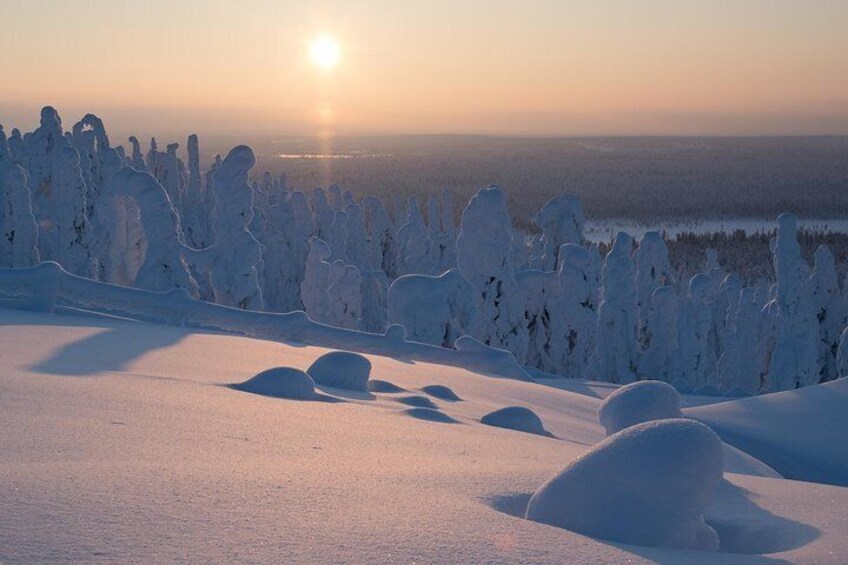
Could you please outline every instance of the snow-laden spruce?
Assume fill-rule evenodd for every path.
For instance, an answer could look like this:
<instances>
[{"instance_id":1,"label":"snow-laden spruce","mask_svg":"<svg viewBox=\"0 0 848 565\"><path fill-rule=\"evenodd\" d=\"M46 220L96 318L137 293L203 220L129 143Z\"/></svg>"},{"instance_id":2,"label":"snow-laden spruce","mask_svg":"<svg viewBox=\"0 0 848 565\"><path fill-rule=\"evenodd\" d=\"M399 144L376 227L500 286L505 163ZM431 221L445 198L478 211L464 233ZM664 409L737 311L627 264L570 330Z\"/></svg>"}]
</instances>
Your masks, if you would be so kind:
<instances>
[{"instance_id":1,"label":"snow-laden spruce","mask_svg":"<svg viewBox=\"0 0 848 565\"><path fill-rule=\"evenodd\" d=\"M633 241L631 236L619 231L605 260L602 276L603 287L602 300L599 307L595 338L595 348L586 376L593 379L625 384L636 380L638 358L637 327L637 300L634 262L632 257Z\"/></svg>"},{"instance_id":2,"label":"snow-laden spruce","mask_svg":"<svg viewBox=\"0 0 848 565\"><path fill-rule=\"evenodd\" d=\"M549 355L554 372L567 377L582 378L595 346L595 335L597 323L597 314L594 304L597 281L595 277L592 257L588 250L575 244L566 244L561 247L558 255L561 263L558 273L560 297L554 300L550 308L550 328Z\"/></svg>"},{"instance_id":3,"label":"snow-laden spruce","mask_svg":"<svg viewBox=\"0 0 848 565\"><path fill-rule=\"evenodd\" d=\"M211 181L215 192L215 245L209 250L213 257L210 272L216 303L244 309L264 310L264 302L259 284L260 274L263 267L261 246L248 228L253 216L253 201L252 190L248 182L248 175L255 163L253 152L248 146L238 146L232 150L212 175Z\"/></svg>"},{"instance_id":4,"label":"snow-laden spruce","mask_svg":"<svg viewBox=\"0 0 848 565\"><path fill-rule=\"evenodd\" d=\"M817 383L819 378L817 345L819 332L816 322L814 307L811 298L810 268L802 258L797 238L797 218L792 214L785 213L778 216L778 226L774 252L774 262L777 281L775 302L776 326L776 339L769 366L768 389L772 391L785 390Z\"/></svg>"},{"instance_id":5,"label":"snow-laden spruce","mask_svg":"<svg viewBox=\"0 0 848 565\"><path fill-rule=\"evenodd\" d=\"M7 267L27 267L37 265L40 261L38 246L38 229L32 207L31 196L26 173L23 168L12 162L12 157L3 128L0 125L0 265Z\"/></svg>"},{"instance_id":6,"label":"snow-laden spruce","mask_svg":"<svg viewBox=\"0 0 848 565\"><path fill-rule=\"evenodd\" d=\"M505 195L499 187L491 187L479 191L469 202L462 215L461 226L457 241L457 264L461 273L474 289L480 305L476 335L484 344L510 351L520 363L524 362L529 340L523 305L510 259L511 224Z\"/></svg>"},{"instance_id":7,"label":"snow-laden spruce","mask_svg":"<svg viewBox=\"0 0 848 565\"><path fill-rule=\"evenodd\" d=\"M558 253L562 245L571 243L576 244L582 244L585 219L581 203L577 197L567 194L562 194L549 200L536 215L533 221L541 233L539 254L530 261L534 268L546 271L555 271L558 266Z\"/></svg>"}]
</instances>

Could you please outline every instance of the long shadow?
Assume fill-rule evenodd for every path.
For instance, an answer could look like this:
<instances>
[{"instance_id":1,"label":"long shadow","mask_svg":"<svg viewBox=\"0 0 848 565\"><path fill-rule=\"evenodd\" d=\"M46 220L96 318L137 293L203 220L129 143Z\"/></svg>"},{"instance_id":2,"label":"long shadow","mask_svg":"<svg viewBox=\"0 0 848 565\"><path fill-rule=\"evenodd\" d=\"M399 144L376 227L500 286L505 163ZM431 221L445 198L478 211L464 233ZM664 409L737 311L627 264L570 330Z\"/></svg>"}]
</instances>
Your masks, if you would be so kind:
<instances>
[{"instance_id":1,"label":"long shadow","mask_svg":"<svg viewBox=\"0 0 848 565\"><path fill-rule=\"evenodd\" d=\"M125 370L132 361L151 351L176 344L185 337L186 333L174 328L163 328L157 332L155 326L146 326L144 331L134 331L135 328L121 324L68 344L55 351L51 356L32 366L30 370L53 375L78 376L88 376L106 372Z\"/></svg>"}]
</instances>

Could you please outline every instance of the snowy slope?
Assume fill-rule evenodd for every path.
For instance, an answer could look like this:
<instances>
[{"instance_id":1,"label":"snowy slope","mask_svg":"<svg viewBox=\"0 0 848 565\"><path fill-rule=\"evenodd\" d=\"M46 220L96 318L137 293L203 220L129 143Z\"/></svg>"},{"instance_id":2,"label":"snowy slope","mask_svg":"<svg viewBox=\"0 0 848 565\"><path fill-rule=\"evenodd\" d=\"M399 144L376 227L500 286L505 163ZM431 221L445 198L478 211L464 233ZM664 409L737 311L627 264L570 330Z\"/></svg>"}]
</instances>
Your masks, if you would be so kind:
<instances>
[{"instance_id":1,"label":"snowy slope","mask_svg":"<svg viewBox=\"0 0 848 565\"><path fill-rule=\"evenodd\" d=\"M848 404L848 378L843 378L816 386L689 409L687 414L708 424L727 442L755 456L788 478L848 486Z\"/></svg>"},{"instance_id":2,"label":"snowy slope","mask_svg":"<svg viewBox=\"0 0 848 565\"><path fill-rule=\"evenodd\" d=\"M596 418L599 397L537 384L481 375L464 369L369 355L373 378L388 381L409 391L398 394L358 392L318 387L336 402L283 400L227 388L275 365L306 369L327 350L120 320L0 310L0 541L0 563L59 561L101 562L338 562L775 563L843 563L848 552L848 488L729 473L706 517L733 554L655 549L604 542L519 518L532 492L605 435ZM480 416L509 405L523 405L538 414L556 439L483 425ZM428 397L457 424L428 421L396 399L435 384L448 386L463 400L454 402ZM725 407L727 403L690 410L700 413ZM748 473L759 472L749 460Z\"/></svg>"}]
</instances>

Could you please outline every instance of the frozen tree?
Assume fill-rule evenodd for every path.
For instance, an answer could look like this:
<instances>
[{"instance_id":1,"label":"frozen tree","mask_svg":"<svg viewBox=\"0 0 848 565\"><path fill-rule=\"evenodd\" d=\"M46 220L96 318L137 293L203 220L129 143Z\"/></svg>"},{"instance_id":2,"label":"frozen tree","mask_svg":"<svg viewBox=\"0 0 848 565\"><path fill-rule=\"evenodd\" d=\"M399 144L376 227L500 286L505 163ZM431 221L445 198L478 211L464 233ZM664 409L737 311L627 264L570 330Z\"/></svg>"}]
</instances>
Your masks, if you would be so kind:
<instances>
[{"instance_id":1,"label":"frozen tree","mask_svg":"<svg viewBox=\"0 0 848 565\"><path fill-rule=\"evenodd\" d=\"M456 267L456 233L453 198L453 194L449 190L445 190L441 194L439 201L438 214L436 220L438 228L433 230L431 224L431 232L435 232L431 237L431 252L436 268L436 272L441 273Z\"/></svg>"},{"instance_id":2,"label":"frozen tree","mask_svg":"<svg viewBox=\"0 0 848 565\"><path fill-rule=\"evenodd\" d=\"M452 269L439 276L415 275L405 275L395 280L389 289L388 298L388 320L390 324L399 324L405 327L407 339L452 348L456 339L473 331L476 323L477 307L475 291L458 270Z\"/></svg>"},{"instance_id":3,"label":"frozen tree","mask_svg":"<svg viewBox=\"0 0 848 565\"><path fill-rule=\"evenodd\" d=\"M520 364L524 361L528 345L528 334L522 301L515 281L510 254L510 244L512 228L505 195L500 188L492 187L478 191L469 202L462 214L461 228L457 241L457 262L459 270L475 290L480 304L478 331L475 336L487 345L511 351Z\"/></svg>"},{"instance_id":4,"label":"frozen tree","mask_svg":"<svg viewBox=\"0 0 848 565\"><path fill-rule=\"evenodd\" d=\"M430 238L418 205L417 199L413 196L409 198L406 223L398 230L395 240L397 255L397 265L399 274L415 273L432 274L434 267L431 260Z\"/></svg>"},{"instance_id":5,"label":"frozen tree","mask_svg":"<svg viewBox=\"0 0 848 565\"><path fill-rule=\"evenodd\" d=\"M652 304L652 297L655 290L660 287L672 284L672 271L666 244L659 232L649 231L644 234L635 253L636 269L637 298L640 340L643 350L647 345L647 338L645 334L648 321L648 314Z\"/></svg>"},{"instance_id":6,"label":"frozen tree","mask_svg":"<svg viewBox=\"0 0 848 565\"><path fill-rule=\"evenodd\" d=\"M317 237L312 237L306 262L304 278L300 288L301 292L301 301L307 314L312 320L323 323L327 323L329 319L330 298L328 291L330 284L331 265L328 261L330 254L329 246L324 241Z\"/></svg>"},{"instance_id":7,"label":"frozen tree","mask_svg":"<svg viewBox=\"0 0 848 565\"><path fill-rule=\"evenodd\" d=\"M843 331L840 338L836 358L836 374L840 377L844 377L848 376L848 326Z\"/></svg>"},{"instance_id":8,"label":"frozen tree","mask_svg":"<svg viewBox=\"0 0 848 565\"><path fill-rule=\"evenodd\" d=\"M252 189L248 183L249 172L256 162L253 152L248 146L236 146L212 174L212 185L215 192L215 222L216 242L210 250L214 258L210 275L216 303L251 310L264 310L264 302L259 283L263 266L260 244L248 229L253 215Z\"/></svg>"},{"instance_id":9,"label":"frozen tree","mask_svg":"<svg viewBox=\"0 0 848 565\"><path fill-rule=\"evenodd\" d=\"M346 246L345 250L346 262L355 266L361 270L370 270L372 267L372 259L369 247L368 236L365 227L360 206L354 203L346 205L345 212L345 216Z\"/></svg>"},{"instance_id":10,"label":"frozen tree","mask_svg":"<svg viewBox=\"0 0 848 565\"><path fill-rule=\"evenodd\" d=\"M199 144L197 135L193 134L188 137L187 146L188 160L187 183L185 194L185 204L181 215L185 223L184 231L187 243L195 248L202 249L212 244L210 221L212 206L205 193L203 182L203 177L200 171Z\"/></svg>"},{"instance_id":11,"label":"frozen tree","mask_svg":"<svg viewBox=\"0 0 848 565\"><path fill-rule=\"evenodd\" d=\"M313 190L312 205L316 234L318 238L326 239L331 226L334 220L334 212L327 201L325 193L322 188L318 187Z\"/></svg>"},{"instance_id":12,"label":"frozen tree","mask_svg":"<svg viewBox=\"0 0 848 565\"><path fill-rule=\"evenodd\" d=\"M751 288L743 288L732 315L734 322L729 329L724 351L718 363L717 373L720 391L730 392L735 389L751 394L758 392L761 386L761 372L760 357L758 353L759 343L759 333L761 322L761 308L757 300L755 290Z\"/></svg>"},{"instance_id":13,"label":"frozen tree","mask_svg":"<svg viewBox=\"0 0 848 565\"><path fill-rule=\"evenodd\" d=\"M564 244L558 252L560 263L558 274L559 299L555 300L551 308L551 334L550 347L552 364L555 372L568 377L583 378L595 343L594 339L597 321L597 314L593 301L593 297L597 283L593 274L592 258L588 250L576 244Z\"/></svg>"},{"instance_id":14,"label":"frozen tree","mask_svg":"<svg viewBox=\"0 0 848 565\"><path fill-rule=\"evenodd\" d=\"M362 303L361 290L362 284L360 272L355 266L346 264L343 260L338 260L331 263L329 285L327 291L329 299L327 313L327 323L333 326L354 329L358 329L362 313Z\"/></svg>"},{"instance_id":15,"label":"frozen tree","mask_svg":"<svg viewBox=\"0 0 848 565\"><path fill-rule=\"evenodd\" d=\"M561 245L569 243L581 244L583 237L583 230L585 219L581 203L576 196L564 194L551 198L535 216L534 223L541 231L541 254L534 256L530 266L541 270L552 271L558 267L557 254Z\"/></svg>"},{"instance_id":16,"label":"frozen tree","mask_svg":"<svg viewBox=\"0 0 848 565\"><path fill-rule=\"evenodd\" d=\"M814 268L811 282L812 286L811 293L812 305L819 329L818 350L818 361L820 381L827 381L836 378L836 354L839 343L840 334L846 323L846 313L845 303L840 293L834 256L827 245L819 245L814 254Z\"/></svg>"},{"instance_id":17,"label":"frozen tree","mask_svg":"<svg viewBox=\"0 0 848 565\"><path fill-rule=\"evenodd\" d=\"M394 230L389 214L379 199L369 195L363 201L366 217L366 221L372 256L372 264L383 271L389 279L394 279L397 275L397 255L394 245Z\"/></svg>"},{"instance_id":18,"label":"frozen tree","mask_svg":"<svg viewBox=\"0 0 848 565\"><path fill-rule=\"evenodd\" d=\"M132 167L140 171L146 172L147 167L142 153L140 148L140 144L138 140L135 136L130 136L128 140L132 147L132 151L130 161Z\"/></svg>"},{"instance_id":19,"label":"frozen tree","mask_svg":"<svg viewBox=\"0 0 848 565\"><path fill-rule=\"evenodd\" d=\"M678 354L677 377L687 383L694 389L708 384L714 373L716 361L711 347L710 334L712 327L712 309L708 299L711 282L709 275L699 274L692 277L689 283L688 295L681 305L678 339Z\"/></svg>"},{"instance_id":20,"label":"frozen tree","mask_svg":"<svg viewBox=\"0 0 848 565\"><path fill-rule=\"evenodd\" d=\"M125 167L116 173L111 184L112 190L111 197L118 198L125 195L135 200L140 217L146 248L143 261L135 277L134 286L151 290L162 291L178 288L186 289L193 296L198 297L197 283L191 276L183 255L183 246L179 238L180 231L178 214L174 209L164 189L150 174L138 171L130 167Z\"/></svg>"},{"instance_id":21,"label":"frozen tree","mask_svg":"<svg viewBox=\"0 0 848 565\"><path fill-rule=\"evenodd\" d=\"M774 254L774 261L777 280L776 310L777 318L775 347L770 359L768 391L786 390L817 383L819 378L817 341L819 334L810 294L810 269L803 260L797 238L797 220L794 215L785 213L778 216L778 226Z\"/></svg>"},{"instance_id":22,"label":"frozen tree","mask_svg":"<svg viewBox=\"0 0 848 565\"><path fill-rule=\"evenodd\" d=\"M375 333L381 333L385 330L387 322L387 296L389 285L387 275L379 269L360 270L361 282L361 288L362 314L360 322L360 330Z\"/></svg>"},{"instance_id":23,"label":"frozen tree","mask_svg":"<svg viewBox=\"0 0 848 565\"><path fill-rule=\"evenodd\" d=\"M512 228L510 235L510 249L509 251L511 262L515 271L520 272L530 268L530 251L528 245L528 239L525 233L518 229Z\"/></svg>"},{"instance_id":24,"label":"frozen tree","mask_svg":"<svg viewBox=\"0 0 848 565\"><path fill-rule=\"evenodd\" d=\"M331 261L342 260L346 259L347 243L347 214L342 211L335 211L333 221L327 231L325 240L329 247L331 252Z\"/></svg>"},{"instance_id":25,"label":"frozen tree","mask_svg":"<svg viewBox=\"0 0 848 565\"><path fill-rule=\"evenodd\" d=\"M52 241L53 259L59 262L68 272L87 277L92 275L93 262L91 255L90 227L86 212L86 186L79 167L79 155L74 148L67 146L57 151L54 160L53 188L56 210L61 212L51 227L50 234Z\"/></svg>"},{"instance_id":26,"label":"frozen tree","mask_svg":"<svg viewBox=\"0 0 848 565\"><path fill-rule=\"evenodd\" d=\"M742 280L736 275L731 273L726 276L719 286L712 300L712 312L713 326L711 338L711 344L715 358L719 359L727 347L727 343L734 331L735 316L738 311L738 305L743 285Z\"/></svg>"},{"instance_id":27,"label":"frozen tree","mask_svg":"<svg viewBox=\"0 0 848 565\"><path fill-rule=\"evenodd\" d=\"M631 236L619 231L605 260L602 275L603 288L601 301L598 311L598 319L596 333L596 347L590 362L588 376L593 379L625 384L635 380L638 360L637 321L637 296L634 261L632 256L633 240Z\"/></svg>"},{"instance_id":28,"label":"frozen tree","mask_svg":"<svg viewBox=\"0 0 848 565\"><path fill-rule=\"evenodd\" d=\"M302 258L302 242L298 240L297 223L290 199L284 197L280 202L270 207L267 213L267 221L263 242L263 296L268 311L285 312L300 309L300 284L302 280L300 274L305 266L305 254ZM306 234L303 239L304 243L310 235Z\"/></svg>"},{"instance_id":29,"label":"frozen tree","mask_svg":"<svg viewBox=\"0 0 848 565\"><path fill-rule=\"evenodd\" d=\"M678 346L679 300L673 288L669 286L662 286L654 290L648 312L643 336L645 348L639 366L640 376L646 379L658 380L669 382L676 380L674 369Z\"/></svg>"},{"instance_id":30,"label":"frozen tree","mask_svg":"<svg viewBox=\"0 0 848 565\"><path fill-rule=\"evenodd\" d=\"M551 372L556 368L552 357L556 354L552 330L552 315L551 311L554 303L559 299L560 291L558 273L554 271L527 270L516 274L515 279L519 289L524 307L524 317L527 323L528 335L528 347L525 361L527 365Z\"/></svg>"},{"instance_id":31,"label":"frozen tree","mask_svg":"<svg viewBox=\"0 0 848 565\"><path fill-rule=\"evenodd\" d=\"M38 229L32 209L30 192L27 182L27 177L23 168L12 162L12 157L3 128L0 125L0 266L16 268L33 266L40 262L38 247Z\"/></svg>"}]
</instances>

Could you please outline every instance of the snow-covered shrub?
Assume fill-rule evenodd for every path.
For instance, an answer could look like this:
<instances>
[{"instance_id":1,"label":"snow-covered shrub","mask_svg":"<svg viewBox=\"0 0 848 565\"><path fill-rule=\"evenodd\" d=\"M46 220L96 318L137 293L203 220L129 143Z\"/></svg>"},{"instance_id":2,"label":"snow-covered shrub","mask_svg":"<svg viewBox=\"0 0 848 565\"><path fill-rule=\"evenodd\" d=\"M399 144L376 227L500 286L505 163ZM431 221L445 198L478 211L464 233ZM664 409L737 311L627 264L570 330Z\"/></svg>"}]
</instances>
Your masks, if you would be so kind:
<instances>
[{"instance_id":1,"label":"snow-covered shrub","mask_svg":"<svg viewBox=\"0 0 848 565\"><path fill-rule=\"evenodd\" d=\"M307 372L317 384L338 388L363 391L367 390L367 384L370 377L371 363L366 357L356 353L341 351L334 351L325 354L314 361Z\"/></svg>"},{"instance_id":2,"label":"snow-covered shrub","mask_svg":"<svg viewBox=\"0 0 848 565\"><path fill-rule=\"evenodd\" d=\"M288 367L276 367L262 372L244 382L231 386L235 389L267 396L300 400L312 400L315 396L315 384L310 375L299 369Z\"/></svg>"},{"instance_id":3,"label":"snow-covered shrub","mask_svg":"<svg viewBox=\"0 0 848 565\"><path fill-rule=\"evenodd\" d=\"M540 435L550 435L545 429L542 420L531 410L525 407L519 406L508 406L489 413L483 416L480 421L486 425L503 428Z\"/></svg>"},{"instance_id":4,"label":"snow-covered shrub","mask_svg":"<svg viewBox=\"0 0 848 565\"><path fill-rule=\"evenodd\" d=\"M645 380L632 383L619 388L607 397L600 405L598 409L598 420L605 429L608 436L634 425L649 421L673 418L682 418L680 395L671 385L664 382L653 380Z\"/></svg>"},{"instance_id":5,"label":"snow-covered shrub","mask_svg":"<svg viewBox=\"0 0 848 565\"><path fill-rule=\"evenodd\" d=\"M567 529L586 536L635 545L714 551L719 548L719 538L715 531L703 521L703 513L711 502L723 474L723 451L721 439L705 425L691 420L669 419L638 424L612 435L540 487L531 498L526 511L527 519Z\"/></svg>"}]
</instances>

